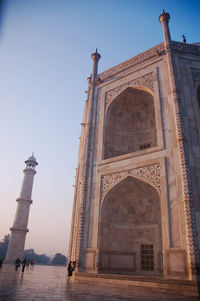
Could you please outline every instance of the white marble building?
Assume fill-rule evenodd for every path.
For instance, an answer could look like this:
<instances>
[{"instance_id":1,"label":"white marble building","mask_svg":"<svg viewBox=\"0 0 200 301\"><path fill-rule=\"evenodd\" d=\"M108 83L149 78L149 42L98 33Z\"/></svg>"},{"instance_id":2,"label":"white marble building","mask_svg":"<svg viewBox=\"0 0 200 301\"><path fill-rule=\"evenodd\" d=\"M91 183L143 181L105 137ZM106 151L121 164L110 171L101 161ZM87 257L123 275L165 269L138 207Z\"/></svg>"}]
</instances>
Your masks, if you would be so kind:
<instances>
[{"instance_id":1,"label":"white marble building","mask_svg":"<svg viewBox=\"0 0 200 301\"><path fill-rule=\"evenodd\" d=\"M169 14L163 11L159 18L164 31L164 42L146 51L99 74L97 69L100 56L97 52L92 54L93 70L89 83L83 119L76 179L69 254L69 258L77 263L74 278L101 279L117 279L117 275L129 276L152 279L159 278L160 283L174 279L191 283L197 279L200 262L199 254L200 246L200 107L200 44L187 44L185 40L178 42L171 40L168 23L170 18Z\"/></svg>"}]
</instances>

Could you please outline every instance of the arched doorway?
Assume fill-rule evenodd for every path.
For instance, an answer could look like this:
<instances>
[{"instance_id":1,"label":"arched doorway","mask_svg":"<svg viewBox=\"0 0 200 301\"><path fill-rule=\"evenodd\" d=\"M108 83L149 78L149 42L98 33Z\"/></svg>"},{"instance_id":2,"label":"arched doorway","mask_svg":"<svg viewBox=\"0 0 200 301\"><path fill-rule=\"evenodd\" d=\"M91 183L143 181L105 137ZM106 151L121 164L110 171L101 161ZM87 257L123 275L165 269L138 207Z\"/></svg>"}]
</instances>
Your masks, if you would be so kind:
<instances>
[{"instance_id":1,"label":"arched doorway","mask_svg":"<svg viewBox=\"0 0 200 301\"><path fill-rule=\"evenodd\" d=\"M155 110L153 96L148 92L144 90L129 87L120 94L110 105L106 113L104 133L104 159L106 159L125 154L156 146L157 142L156 135Z\"/></svg>"},{"instance_id":2,"label":"arched doorway","mask_svg":"<svg viewBox=\"0 0 200 301\"><path fill-rule=\"evenodd\" d=\"M133 274L160 274L162 271L162 240L161 221L160 198L158 192L150 185L138 179L132 177L128 177L108 192L103 202L101 210L101 217L99 239L99 272L106 273Z\"/></svg>"}]
</instances>

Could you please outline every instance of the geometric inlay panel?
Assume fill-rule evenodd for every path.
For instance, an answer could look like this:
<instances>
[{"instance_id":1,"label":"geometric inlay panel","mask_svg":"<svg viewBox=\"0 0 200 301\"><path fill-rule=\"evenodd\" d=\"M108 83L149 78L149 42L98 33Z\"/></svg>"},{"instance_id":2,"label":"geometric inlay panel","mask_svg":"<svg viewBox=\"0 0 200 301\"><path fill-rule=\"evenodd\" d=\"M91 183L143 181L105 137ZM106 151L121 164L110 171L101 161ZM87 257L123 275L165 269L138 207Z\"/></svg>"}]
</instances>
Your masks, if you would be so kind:
<instances>
[{"instance_id":1,"label":"geometric inlay panel","mask_svg":"<svg viewBox=\"0 0 200 301\"><path fill-rule=\"evenodd\" d=\"M102 181L101 190L102 196L109 190L118 183L120 182L128 176L135 176L143 178L151 182L160 190L160 164L153 164L155 165L151 165L132 169L124 171L114 173L102 176Z\"/></svg>"}]
</instances>

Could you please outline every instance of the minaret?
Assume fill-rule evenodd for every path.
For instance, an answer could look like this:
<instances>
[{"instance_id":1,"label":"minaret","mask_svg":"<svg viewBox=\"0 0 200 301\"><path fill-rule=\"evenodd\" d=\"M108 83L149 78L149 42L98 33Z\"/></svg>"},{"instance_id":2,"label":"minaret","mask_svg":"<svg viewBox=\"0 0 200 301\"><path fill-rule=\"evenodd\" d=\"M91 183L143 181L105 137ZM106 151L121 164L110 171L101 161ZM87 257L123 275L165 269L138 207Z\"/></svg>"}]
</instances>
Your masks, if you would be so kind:
<instances>
[{"instance_id":1,"label":"minaret","mask_svg":"<svg viewBox=\"0 0 200 301\"><path fill-rule=\"evenodd\" d=\"M34 176L36 173L35 168L38 164L33 154L25 161L26 167L23 172L24 172L24 177L19 198L17 198L17 207L13 227L9 229L11 230L11 234L7 253L5 262L9 263L13 263L17 258L22 259L24 250L25 242L26 235L29 230L27 229L29 214L30 206L32 202L31 198Z\"/></svg>"},{"instance_id":2,"label":"minaret","mask_svg":"<svg viewBox=\"0 0 200 301\"><path fill-rule=\"evenodd\" d=\"M171 44L170 32L168 24L171 16L163 10L162 14L160 15L159 20L163 26L164 40L166 51L166 56L169 76L170 90L170 101L174 114L174 119L176 132L175 132L177 144L175 145L174 150L175 156L179 158L180 175L182 186L182 201L184 210L186 241L188 260L188 274L190 280L195 280L198 272L198 268L200 264L200 258L198 240L198 235L196 221L196 214L195 210L193 189L191 168L192 164L191 161L190 148L187 129L185 126L185 118L183 118L185 109L183 106L183 98L182 89L179 78L178 69L179 71L179 62L176 54ZM183 44L187 43L184 37Z\"/></svg>"},{"instance_id":3,"label":"minaret","mask_svg":"<svg viewBox=\"0 0 200 301\"><path fill-rule=\"evenodd\" d=\"M79 159L77 169L77 175L75 191L71 231L71 236L68 256L69 260L76 261L76 270L80 272L83 267L83 260L84 250L91 247L91 233L90 233L86 242L85 233L85 220L89 218L86 214L86 206L93 206L93 204L90 204L92 198L91 195L91 190L93 175L93 166L96 142L95 134L96 128L97 116L96 112L97 108L97 100L94 93L97 93L98 70L98 62L102 56L96 50L91 56L93 63L91 78L89 78L89 88L87 92L88 96L86 101L82 126L82 130L81 134L79 152ZM90 230L92 227L92 220L90 223Z\"/></svg>"}]
</instances>

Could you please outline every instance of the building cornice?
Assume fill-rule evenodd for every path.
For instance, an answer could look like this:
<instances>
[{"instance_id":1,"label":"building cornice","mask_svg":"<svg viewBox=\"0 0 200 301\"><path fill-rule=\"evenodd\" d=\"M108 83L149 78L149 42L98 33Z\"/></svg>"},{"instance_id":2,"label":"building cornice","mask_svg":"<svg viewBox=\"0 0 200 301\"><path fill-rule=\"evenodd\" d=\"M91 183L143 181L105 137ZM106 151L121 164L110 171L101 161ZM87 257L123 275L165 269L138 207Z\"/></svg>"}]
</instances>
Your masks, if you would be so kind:
<instances>
[{"instance_id":1,"label":"building cornice","mask_svg":"<svg viewBox=\"0 0 200 301\"><path fill-rule=\"evenodd\" d=\"M170 44L171 49L180 53L186 53L191 54L200 55L200 45L190 44L183 43L175 41L171 41Z\"/></svg>"},{"instance_id":2,"label":"building cornice","mask_svg":"<svg viewBox=\"0 0 200 301\"><path fill-rule=\"evenodd\" d=\"M164 42L163 42L131 58L115 66L110 68L99 74L98 78L102 81L117 74L118 73L123 71L134 66L153 58L165 54L165 47ZM171 50L176 51L179 53L187 53L191 54L200 55L200 47L199 45L191 44L187 44L179 42L174 41L170 41L170 46Z\"/></svg>"},{"instance_id":3,"label":"building cornice","mask_svg":"<svg viewBox=\"0 0 200 301\"><path fill-rule=\"evenodd\" d=\"M125 61L99 74L99 76L100 80L104 80L118 73L147 60L151 58L160 56L165 50L165 48L164 43L161 43L152 48L133 57L128 60Z\"/></svg>"}]
</instances>

